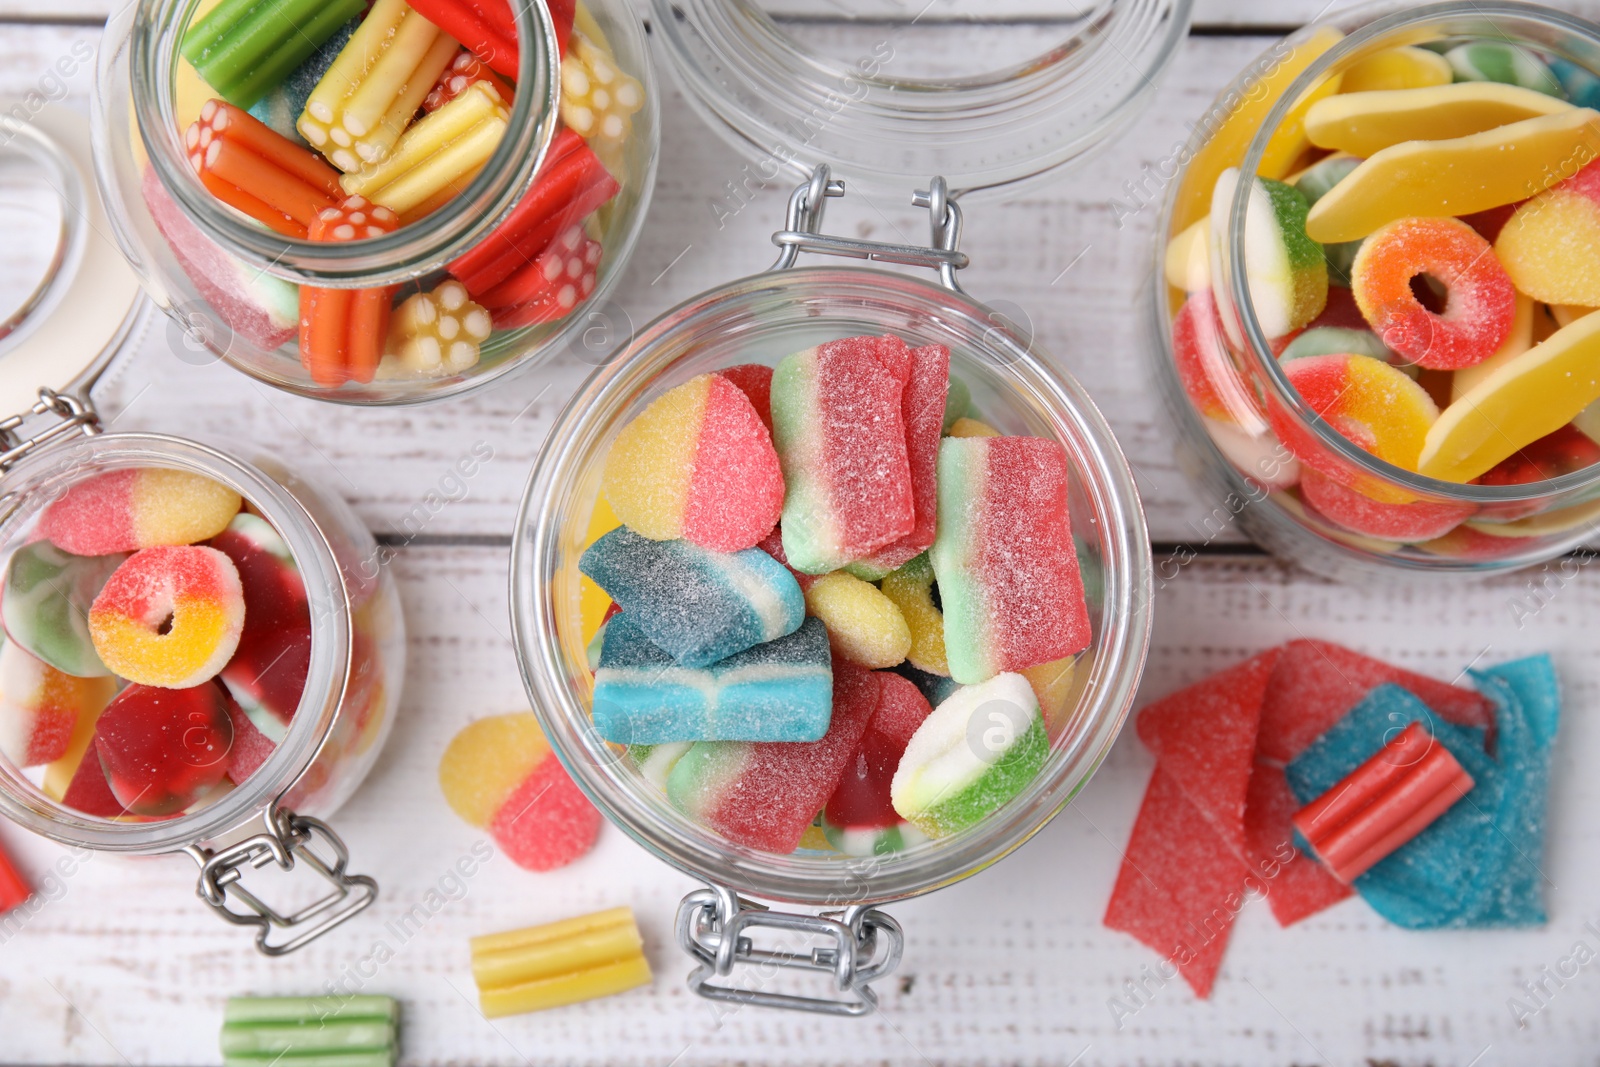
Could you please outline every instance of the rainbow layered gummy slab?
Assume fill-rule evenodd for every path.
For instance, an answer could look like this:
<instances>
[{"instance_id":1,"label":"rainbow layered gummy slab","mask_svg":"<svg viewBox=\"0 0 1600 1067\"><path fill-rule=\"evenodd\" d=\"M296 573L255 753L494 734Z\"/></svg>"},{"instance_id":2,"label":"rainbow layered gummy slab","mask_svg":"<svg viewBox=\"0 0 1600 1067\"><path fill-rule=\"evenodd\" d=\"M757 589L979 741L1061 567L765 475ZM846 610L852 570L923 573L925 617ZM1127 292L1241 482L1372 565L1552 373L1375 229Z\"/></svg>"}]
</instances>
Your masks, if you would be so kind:
<instances>
[{"instance_id":1,"label":"rainbow layered gummy slab","mask_svg":"<svg viewBox=\"0 0 1600 1067\"><path fill-rule=\"evenodd\" d=\"M821 739L829 729L835 679L826 629L818 619L807 619L796 632L699 669L681 666L646 637L626 611L608 622L594 686L593 715L596 731L609 742L634 745L653 745L684 741L806 742Z\"/></svg>"},{"instance_id":2,"label":"rainbow layered gummy slab","mask_svg":"<svg viewBox=\"0 0 1600 1067\"><path fill-rule=\"evenodd\" d=\"M861 577L875 581L924 552L933 542L937 520L937 458L945 420L950 385L948 348L942 345L930 345L911 349L910 375L902 395L902 416L904 421L915 519L910 533L864 560L857 561L851 566Z\"/></svg>"},{"instance_id":3,"label":"rainbow layered gummy slab","mask_svg":"<svg viewBox=\"0 0 1600 1067\"><path fill-rule=\"evenodd\" d=\"M767 427L745 393L730 380L709 373L690 380L658 398L622 430L607 456L601 490L620 520L640 535L655 540L685 539L716 551L732 552L754 546L775 527L783 504L785 481Z\"/></svg>"},{"instance_id":4,"label":"rainbow layered gummy slab","mask_svg":"<svg viewBox=\"0 0 1600 1067\"><path fill-rule=\"evenodd\" d=\"M946 438L939 457L939 525L931 555L943 606L946 653L951 676L963 684L981 683L1001 672L1014 671L1073 655L1089 646L1091 627L1068 514L1068 463L1060 443L1033 437Z\"/></svg>"},{"instance_id":5,"label":"rainbow layered gummy slab","mask_svg":"<svg viewBox=\"0 0 1600 1067\"><path fill-rule=\"evenodd\" d=\"M221 672L236 651L244 625L245 603L239 574L229 557L217 549L201 546L166 546L141 550L117 568L95 599L89 614L89 628L96 652L114 673L139 684L183 690L207 681Z\"/></svg>"},{"instance_id":6,"label":"rainbow layered gummy slab","mask_svg":"<svg viewBox=\"0 0 1600 1067\"><path fill-rule=\"evenodd\" d=\"M794 633L805 616L805 602L798 585L787 569L758 548L727 554L713 552L688 541L652 541L623 526L603 536L585 551L579 562L580 571L602 588L625 612L636 628L680 666L695 668L708 666L749 648Z\"/></svg>"},{"instance_id":7,"label":"rainbow layered gummy slab","mask_svg":"<svg viewBox=\"0 0 1600 1067\"><path fill-rule=\"evenodd\" d=\"M154 466L108 472L75 483L41 514L37 532L65 552L89 556L128 552L156 546L187 545L210 538L223 530L239 511L242 502L239 494L207 476Z\"/></svg>"},{"instance_id":8,"label":"rainbow layered gummy slab","mask_svg":"<svg viewBox=\"0 0 1600 1067\"><path fill-rule=\"evenodd\" d=\"M911 352L899 338L866 336L834 341L784 358L775 369L771 387L773 433L787 488L782 514L783 547L790 566L807 574L822 574L866 558L912 534L917 524L916 499L907 442L903 397L911 372Z\"/></svg>"},{"instance_id":9,"label":"rainbow layered gummy slab","mask_svg":"<svg viewBox=\"0 0 1600 1067\"><path fill-rule=\"evenodd\" d=\"M0 608L8 639L53 668L77 677L99 677L112 673L95 651L86 618L95 598L125 557L121 555L81 556L62 551L43 540L16 549L8 565Z\"/></svg>"}]
</instances>

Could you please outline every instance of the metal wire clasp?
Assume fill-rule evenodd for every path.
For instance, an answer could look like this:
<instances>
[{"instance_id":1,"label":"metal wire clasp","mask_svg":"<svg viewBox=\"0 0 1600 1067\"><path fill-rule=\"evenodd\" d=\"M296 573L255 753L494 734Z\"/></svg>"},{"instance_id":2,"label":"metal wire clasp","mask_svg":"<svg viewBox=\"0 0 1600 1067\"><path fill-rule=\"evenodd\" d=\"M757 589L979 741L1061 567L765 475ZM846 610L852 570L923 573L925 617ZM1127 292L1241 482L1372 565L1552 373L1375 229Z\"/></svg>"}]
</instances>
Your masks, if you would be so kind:
<instances>
[{"instance_id":1,"label":"metal wire clasp","mask_svg":"<svg viewBox=\"0 0 1600 1067\"><path fill-rule=\"evenodd\" d=\"M902 931L895 919L860 904L814 916L776 911L739 897L726 887L714 886L688 894L679 905L676 928L679 945L701 963L686 979L691 992L715 1001L844 1016L862 1016L874 1013L879 1003L870 984L897 968L903 949ZM791 968L831 974L837 998L810 997L759 988L770 976L770 968ZM760 928L783 931L824 942L813 947L766 949L757 947L748 932ZM755 987L712 983L713 977L731 977L735 964L752 965L758 972Z\"/></svg>"},{"instance_id":2,"label":"metal wire clasp","mask_svg":"<svg viewBox=\"0 0 1600 1067\"><path fill-rule=\"evenodd\" d=\"M30 452L60 438L76 435L92 436L102 432L98 414L87 398L43 387L39 389L39 399L25 412L0 420L0 472L7 471ZM25 423L43 415L54 415L58 418L30 435L20 432Z\"/></svg>"},{"instance_id":3,"label":"metal wire clasp","mask_svg":"<svg viewBox=\"0 0 1600 1067\"><path fill-rule=\"evenodd\" d=\"M273 807L262 815L268 830L216 851L194 844L183 849L202 867L196 894L225 920L236 925L257 926L256 947L262 954L276 958L301 948L372 904L377 899L378 885L370 876L347 874L348 851L341 838L322 821ZM241 884L245 866L260 869L273 862L284 872L292 871L299 861L334 887L333 891L287 916L267 904ZM329 850L331 858L321 857L309 846L319 837ZM271 939L275 929L287 933L287 939L274 944ZM237 910L229 906L230 895L249 910Z\"/></svg>"},{"instance_id":4,"label":"metal wire clasp","mask_svg":"<svg viewBox=\"0 0 1600 1067\"><path fill-rule=\"evenodd\" d=\"M771 270L785 270L794 266L800 251L923 267L937 271L941 284L954 291L962 292L955 273L971 262L959 249L963 217L958 204L949 197L945 178L933 176L927 191L914 192L912 206L930 209L931 246L905 245L837 236L820 233L827 199L845 196L845 182L831 178L828 164L818 164L808 182L800 184L790 196L785 229L773 234L772 240L782 250Z\"/></svg>"}]
</instances>

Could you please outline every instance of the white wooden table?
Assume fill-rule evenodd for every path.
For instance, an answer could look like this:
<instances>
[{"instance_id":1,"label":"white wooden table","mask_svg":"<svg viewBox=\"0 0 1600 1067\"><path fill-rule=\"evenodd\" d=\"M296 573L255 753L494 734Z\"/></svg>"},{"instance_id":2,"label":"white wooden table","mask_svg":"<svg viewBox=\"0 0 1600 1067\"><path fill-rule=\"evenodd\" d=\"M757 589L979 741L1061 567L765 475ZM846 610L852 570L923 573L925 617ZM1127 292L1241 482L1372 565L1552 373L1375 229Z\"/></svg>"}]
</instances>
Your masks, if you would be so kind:
<instances>
[{"instance_id":1,"label":"white wooden table","mask_svg":"<svg viewBox=\"0 0 1600 1067\"><path fill-rule=\"evenodd\" d=\"M1160 591L1145 695L1152 698L1295 635L1326 637L1448 679L1466 665L1552 650L1568 691L1555 769L1548 873L1550 924L1540 931L1412 934L1388 927L1357 899L1282 931L1259 901L1245 907L1212 999L1200 1003L1175 982L1120 1025L1109 1004L1155 955L1099 923L1152 761L1130 733L1070 810L1007 862L948 890L891 908L909 935L899 979L884 984L881 1014L851 1022L753 1010L722 1014L687 993L669 927L677 899L695 883L652 859L608 826L595 853L564 871L536 877L495 859L403 945L384 926L423 899L480 835L447 812L434 781L439 752L458 727L479 715L525 707L508 640L507 536L528 467L563 400L588 369L574 359L556 362L463 402L405 410L356 413L273 394L220 366L194 366L174 356L163 325L115 385L116 428L150 428L268 450L345 492L374 530L404 543L394 564L411 624L410 665L402 716L375 773L337 820L358 868L380 878L384 896L369 914L286 961L267 961L196 902L188 862L91 860L63 880L16 936L0 935L0 1064L215 1064L221 1005L230 993L317 992L388 942L395 955L366 986L404 999L406 1064L926 1063L1563 1065L1600 1063L1600 963L1581 971L1522 1029L1506 1003L1582 940L1600 946L1584 923L1600 919L1600 776L1585 768L1600 757L1600 663L1592 636L1600 619L1600 580L1586 573L1544 594L1549 606L1518 626L1511 607L1538 574L1420 591L1342 588L1287 570L1225 533ZM1134 304L1150 270L1154 208L1117 230L1109 202L1145 163L1163 158L1217 89L1287 25L1317 15L1323 0L1200 0L1196 29L1137 131L1083 173L1012 204L974 206L967 217L968 289L1025 307L1041 340L1102 404L1139 476L1158 556L1205 538L1198 521L1213 510L1176 472L1169 435L1152 393ZM787 189L771 187L718 230L707 201L743 161L700 126L664 77L664 149L653 214L616 302L639 324L710 285L767 266ZM466 938L621 903L638 912L657 977L650 989L570 1009L487 1024L474 1009ZM0 95L23 94L75 40L96 41L109 0L5 0L0 5ZM478 441L495 451L464 499L443 509L417 537L396 536L404 515ZM921 233L926 222L904 201L832 208L831 225L866 236ZM63 852L6 824L0 839L37 880ZM77 82L68 102L86 107L88 84ZM945 34L953 57L963 33Z\"/></svg>"}]
</instances>

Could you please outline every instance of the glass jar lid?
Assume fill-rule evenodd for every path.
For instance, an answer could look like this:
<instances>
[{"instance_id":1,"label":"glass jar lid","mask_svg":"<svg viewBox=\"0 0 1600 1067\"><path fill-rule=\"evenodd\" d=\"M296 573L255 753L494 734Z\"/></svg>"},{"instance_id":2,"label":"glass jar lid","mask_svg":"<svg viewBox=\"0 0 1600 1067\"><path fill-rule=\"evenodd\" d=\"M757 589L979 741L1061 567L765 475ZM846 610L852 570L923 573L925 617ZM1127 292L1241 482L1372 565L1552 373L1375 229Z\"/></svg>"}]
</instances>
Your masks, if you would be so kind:
<instances>
[{"instance_id":1,"label":"glass jar lid","mask_svg":"<svg viewBox=\"0 0 1600 1067\"><path fill-rule=\"evenodd\" d=\"M1149 98L1189 28L1193 0L1099 0L1082 11L1038 0L956 0L923 6L892 0L869 0L819 20L815 7L792 0L653 0L654 21L689 100L736 146L761 160L766 179L785 171L803 177L822 162L850 182L873 191L901 189L929 174L943 174L956 194L1011 195L1090 157L1130 123ZM958 37L950 33L950 22L964 26Z\"/></svg>"}]
</instances>

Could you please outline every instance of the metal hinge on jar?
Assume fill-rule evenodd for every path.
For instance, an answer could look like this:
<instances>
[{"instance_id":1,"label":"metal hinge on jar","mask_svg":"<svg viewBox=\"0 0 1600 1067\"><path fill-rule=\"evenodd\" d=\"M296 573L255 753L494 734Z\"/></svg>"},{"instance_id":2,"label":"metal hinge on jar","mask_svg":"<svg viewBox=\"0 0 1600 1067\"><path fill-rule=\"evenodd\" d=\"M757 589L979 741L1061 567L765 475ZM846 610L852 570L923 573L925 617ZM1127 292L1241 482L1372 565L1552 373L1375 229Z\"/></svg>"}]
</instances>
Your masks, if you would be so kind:
<instances>
[{"instance_id":1,"label":"metal hinge on jar","mask_svg":"<svg viewBox=\"0 0 1600 1067\"><path fill-rule=\"evenodd\" d=\"M38 448L67 437L96 435L101 432L98 413L86 398L44 387L39 389L39 399L28 411L0 420L0 472L7 471L25 456ZM46 415L52 415L56 418L30 434L22 433L24 425Z\"/></svg>"}]
</instances>

